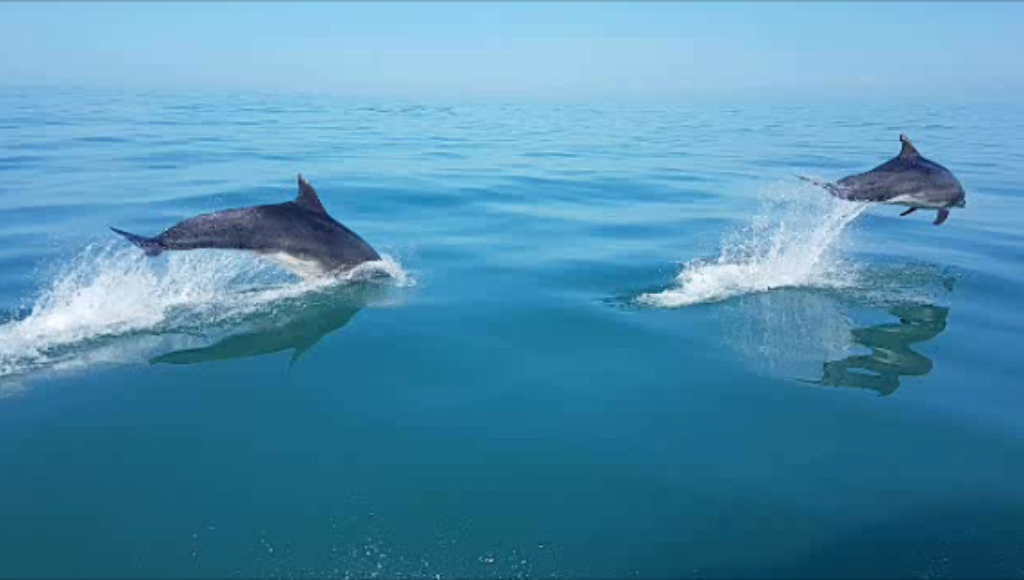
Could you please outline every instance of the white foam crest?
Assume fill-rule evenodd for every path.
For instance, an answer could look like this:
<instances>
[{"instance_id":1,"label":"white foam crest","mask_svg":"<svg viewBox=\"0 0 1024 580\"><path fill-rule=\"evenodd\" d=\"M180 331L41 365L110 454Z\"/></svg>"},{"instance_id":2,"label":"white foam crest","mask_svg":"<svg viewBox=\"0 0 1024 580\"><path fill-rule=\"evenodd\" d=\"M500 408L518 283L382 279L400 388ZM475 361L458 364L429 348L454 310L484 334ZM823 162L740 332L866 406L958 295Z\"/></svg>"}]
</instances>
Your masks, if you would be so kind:
<instances>
[{"instance_id":1,"label":"white foam crest","mask_svg":"<svg viewBox=\"0 0 1024 580\"><path fill-rule=\"evenodd\" d=\"M366 282L384 280L393 285L400 287L410 287L415 285L415 280L393 256L384 253L379 261L366 262L338 275L338 279L343 282Z\"/></svg>"},{"instance_id":2,"label":"white foam crest","mask_svg":"<svg viewBox=\"0 0 1024 580\"><path fill-rule=\"evenodd\" d=\"M244 317L283 299L293 298L341 284L381 281L400 286L410 286L415 282L394 258L385 255L381 261L366 263L336 276L300 280L264 261L241 252L211 251L174 253L159 259L147 258L135 248L112 243L88 247L54 277L53 282L45 286L24 318L0 325L0 378L43 368L74 367L91 357L82 348L91 344L93 351L100 352L105 348L96 341L137 333L169 333L187 331Z\"/></svg>"},{"instance_id":3,"label":"white foam crest","mask_svg":"<svg viewBox=\"0 0 1024 580\"><path fill-rule=\"evenodd\" d=\"M840 255L842 233L867 208L866 204L854 203L835 199L807 186L792 187L787 184L768 191L761 209L749 225L724 239L718 257L712 260L695 260L685 265L671 288L660 292L643 294L636 299L640 303L657 307L674 308L719 301L742 295L789 287L844 287L853 283L855 276L854 268Z\"/></svg>"}]
</instances>

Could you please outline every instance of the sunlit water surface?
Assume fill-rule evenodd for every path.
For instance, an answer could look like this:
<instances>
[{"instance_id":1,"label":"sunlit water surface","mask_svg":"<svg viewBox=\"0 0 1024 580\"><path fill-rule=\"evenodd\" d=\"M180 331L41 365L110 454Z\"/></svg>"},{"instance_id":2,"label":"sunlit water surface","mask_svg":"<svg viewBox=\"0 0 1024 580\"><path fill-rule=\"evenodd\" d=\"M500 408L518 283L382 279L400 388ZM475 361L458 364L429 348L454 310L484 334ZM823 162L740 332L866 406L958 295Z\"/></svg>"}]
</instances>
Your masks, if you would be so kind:
<instances>
[{"instance_id":1,"label":"sunlit water surface","mask_svg":"<svg viewBox=\"0 0 1024 580\"><path fill-rule=\"evenodd\" d=\"M1019 173L1024 164L1024 107L737 104L594 105L359 102L320 97L5 90L0 105L0 575L363 577L1024 576L1024 448L1021 341L1024 332L1024 238ZM291 199L299 172L315 183L329 211L385 254L386 260L330 280L303 281L244 253L201 251L148 258L106 229L111 225L150 236L195 213ZM897 153L899 132L910 133L923 153L953 169L968 190L968 204L939 228L926 216L836 201L792 176L800 172L830 179L870 168Z\"/></svg>"}]
</instances>

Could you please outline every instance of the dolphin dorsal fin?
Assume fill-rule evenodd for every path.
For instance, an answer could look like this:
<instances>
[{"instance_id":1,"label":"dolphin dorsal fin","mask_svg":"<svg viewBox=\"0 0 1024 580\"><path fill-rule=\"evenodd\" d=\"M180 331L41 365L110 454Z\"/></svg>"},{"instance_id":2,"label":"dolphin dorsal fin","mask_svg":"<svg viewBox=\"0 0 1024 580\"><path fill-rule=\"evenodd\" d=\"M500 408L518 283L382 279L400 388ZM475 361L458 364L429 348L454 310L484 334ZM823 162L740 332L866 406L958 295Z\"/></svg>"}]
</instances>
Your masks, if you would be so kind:
<instances>
[{"instance_id":1,"label":"dolphin dorsal fin","mask_svg":"<svg viewBox=\"0 0 1024 580\"><path fill-rule=\"evenodd\" d=\"M905 134L900 134L900 140L902 144L901 151L899 155L899 158L912 161L920 157L920 155L909 138Z\"/></svg>"},{"instance_id":2,"label":"dolphin dorsal fin","mask_svg":"<svg viewBox=\"0 0 1024 580\"><path fill-rule=\"evenodd\" d=\"M316 192L309 182L300 174L298 177L298 185L299 193L295 203L299 206L309 211L326 214L326 211L319 198Z\"/></svg>"}]
</instances>

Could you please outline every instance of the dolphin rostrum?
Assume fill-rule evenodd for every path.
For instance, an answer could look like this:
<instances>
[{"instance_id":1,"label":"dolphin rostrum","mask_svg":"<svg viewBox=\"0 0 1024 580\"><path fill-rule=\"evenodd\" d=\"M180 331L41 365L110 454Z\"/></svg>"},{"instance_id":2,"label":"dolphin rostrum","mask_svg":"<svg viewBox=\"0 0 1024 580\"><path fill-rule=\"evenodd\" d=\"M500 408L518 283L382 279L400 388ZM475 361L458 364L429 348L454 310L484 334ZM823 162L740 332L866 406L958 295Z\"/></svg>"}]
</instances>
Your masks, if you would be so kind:
<instances>
[{"instance_id":1,"label":"dolphin rostrum","mask_svg":"<svg viewBox=\"0 0 1024 580\"><path fill-rule=\"evenodd\" d=\"M834 183L827 182L804 176L797 177L822 187L838 198L854 201L873 202L906 206L910 208L899 215L905 216L919 209L936 209L938 214L933 224L940 225L948 218L950 207L965 207L965 192L956 177L944 167L921 156L910 140L906 135L899 135L902 146L900 154L889 161L867 172L846 177Z\"/></svg>"},{"instance_id":2,"label":"dolphin rostrum","mask_svg":"<svg viewBox=\"0 0 1024 580\"><path fill-rule=\"evenodd\" d=\"M326 211L313 187L299 174L298 179L299 194L295 200L279 204L265 205L234 209L199 215L183 221L152 238L132 234L116 228L110 228L141 248L149 256L156 256L167 250L220 249L247 250L269 259L302 276L307 277L351 268L364 262L380 260L378 253L358 235L331 217Z\"/></svg>"}]
</instances>

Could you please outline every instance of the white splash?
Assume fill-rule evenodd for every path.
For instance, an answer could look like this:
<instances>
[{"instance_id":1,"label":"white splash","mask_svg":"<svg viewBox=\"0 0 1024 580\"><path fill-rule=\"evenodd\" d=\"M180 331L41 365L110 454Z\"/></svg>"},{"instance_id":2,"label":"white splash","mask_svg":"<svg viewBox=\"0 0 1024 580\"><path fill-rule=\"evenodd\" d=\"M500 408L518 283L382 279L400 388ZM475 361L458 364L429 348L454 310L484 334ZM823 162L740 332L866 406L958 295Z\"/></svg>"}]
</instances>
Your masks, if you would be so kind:
<instances>
[{"instance_id":1,"label":"white splash","mask_svg":"<svg viewBox=\"0 0 1024 580\"><path fill-rule=\"evenodd\" d=\"M244 253L209 251L174 253L158 259L147 258L135 248L111 243L88 247L54 277L53 282L45 286L25 317L0 325L0 379L44 368L74 368L95 359L114 360L121 356L109 353L110 344L101 344L105 339L135 334L160 334L192 331L242 318L278 301L350 283L382 281L392 285L405 286L414 284L412 277L390 255L334 276L299 280L264 261Z\"/></svg>"},{"instance_id":2,"label":"white splash","mask_svg":"<svg viewBox=\"0 0 1024 580\"><path fill-rule=\"evenodd\" d=\"M334 278L335 282L341 281L347 283L360 282L389 279L393 285L401 287L415 286L415 280L401 265L394 257L386 254L378 261L366 262L352 269L339 274Z\"/></svg>"},{"instance_id":3,"label":"white splash","mask_svg":"<svg viewBox=\"0 0 1024 580\"><path fill-rule=\"evenodd\" d=\"M856 274L851 264L844 260L840 252L842 235L849 225L866 209L867 205L834 199L813 188L787 184L768 192L761 209L750 224L723 240L718 258L711 260L696 260L685 265L673 287L660 292L643 294L636 299L640 303L657 307L674 308L719 301L738 296L781 288L800 287L843 287L852 284Z\"/></svg>"}]
</instances>

